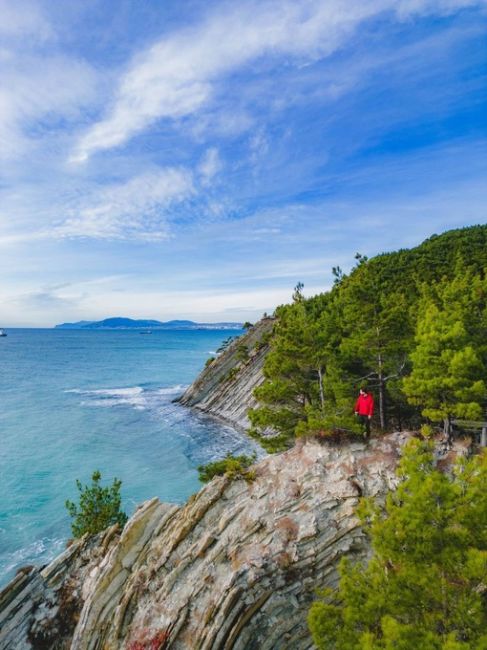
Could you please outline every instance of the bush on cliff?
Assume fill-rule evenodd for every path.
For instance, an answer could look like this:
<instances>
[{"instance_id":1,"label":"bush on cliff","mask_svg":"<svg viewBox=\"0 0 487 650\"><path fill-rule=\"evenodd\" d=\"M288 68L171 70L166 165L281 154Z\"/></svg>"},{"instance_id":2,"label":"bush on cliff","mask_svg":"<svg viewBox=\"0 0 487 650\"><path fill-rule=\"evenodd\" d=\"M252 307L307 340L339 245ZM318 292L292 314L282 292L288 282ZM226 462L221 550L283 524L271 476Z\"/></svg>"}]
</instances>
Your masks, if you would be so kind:
<instances>
[{"instance_id":1,"label":"bush on cliff","mask_svg":"<svg viewBox=\"0 0 487 650\"><path fill-rule=\"evenodd\" d=\"M229 454L224 458L198 467L199 477L200 481L206 483L216 476L221 476L225 475L232 479L242 478L249 480L253 480L253 473L248 469L256 460L256 455L248 456L244 455L236 456Z\"/></svg>"},{"instance_id":2,"label":"bush on cliff","mask_svg":"<svg viewBox=\"0 0 487 650\"><path fill-rule=\"evenodd\" d=\"M240 343L237 348L236 357L239 361L246 362L249 358L249 351L247 346L243 343Z\"/></svg>"},{"instance_id":3,"label":"bush on cliff","mask_svg":"<svg viewBox=\"0 0 487 650\"><path fill-rule=\"evenodd\" d=\"M487 648L487 491L487 454L458 462L452 475L447 475L434 468L431 445L414 439L406 450L397 473L402 480L396 492L388 494L384 512L366 499L362 504L359 513L370 536L374 555L368 566L342 561L340 586L337 592L325 591L311 609L308 620L314 642L320 650L380 649L465 650Z\"/></svg>"},{"instance_id":4,"label":"bush on cliff","mask_svg":"<svg viewBox=\"0 0 487 650\"><path fill-rule=\"evenodd\" d=\"M79 499L79 506L67 499L65 505L69 514L74 520L71 525L73 536L77 538L81 537L86 533L95 534L116 523L123 527L128 519L127 515L121 510L121 499L120 490L122 482L115 477L111 486L104 487L100 486L101 474L98 470L92 474L92 484L83 486L79 480L75 481L80 494Z\"/></svg>"}]
</instances>

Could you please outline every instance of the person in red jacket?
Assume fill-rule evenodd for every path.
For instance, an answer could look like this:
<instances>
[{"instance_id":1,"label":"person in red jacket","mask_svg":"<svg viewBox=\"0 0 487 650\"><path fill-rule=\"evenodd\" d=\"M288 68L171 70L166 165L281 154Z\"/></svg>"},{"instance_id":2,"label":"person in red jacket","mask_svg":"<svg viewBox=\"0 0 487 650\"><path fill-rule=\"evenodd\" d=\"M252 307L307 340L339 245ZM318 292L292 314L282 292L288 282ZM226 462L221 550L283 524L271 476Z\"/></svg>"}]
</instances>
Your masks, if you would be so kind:
<instances>
[{"instance_id":1,"label":"person in red jacket","mask_svg":"<svg viewBox=\"0 0 487 650\"><path fill-rule=\"evenodd\" d=\"M366 439L370 437L370 422L372 418L374 409L374 400L372 394L369 393L365 387L360 388L360 389L358 398L355 405L355 414L358 418L361 424L365 429L365 437Z\"/></svg>"}]
</instances>

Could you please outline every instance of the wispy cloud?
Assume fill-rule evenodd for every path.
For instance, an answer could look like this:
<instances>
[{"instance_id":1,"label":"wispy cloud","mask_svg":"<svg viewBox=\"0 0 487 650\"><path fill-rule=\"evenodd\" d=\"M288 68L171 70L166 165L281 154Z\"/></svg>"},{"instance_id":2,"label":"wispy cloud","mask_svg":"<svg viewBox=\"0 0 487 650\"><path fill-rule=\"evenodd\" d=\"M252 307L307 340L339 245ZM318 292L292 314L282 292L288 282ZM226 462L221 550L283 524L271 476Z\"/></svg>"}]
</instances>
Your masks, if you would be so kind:
<instances>
[{"instance_id":1,"label":"wispy cloud","mask_svg":"<svg viewBox=\"0 0 487 650\"><path fill-rule=\"evenodd\" d=\"M123 183L104 186L87 198L82 198L79 205L71 209L71 216L52 229L52 235L59 237L82 237L98 239L137 239L156 240L165 239L170 235L166 209L173 204L183 201L191 196L193 189L192 174L186 170L175 168L166 168L146 172Z\"/></svg>"},{"instance_id":2,"label":"wispy cloud","mask_svg":"<svg viewBox=\"0 0 487 650\"><path fill-rule=\"evenodd\" d=\"M19 37L26 37L35 41L42 42L53 37L53 31L49 23L46 19L37 3L26 0L20 0L14 3L9 0L0 0L0 35L5 38Z\"/></svg>"},{"instance_id":3,"label":"wispy cloud","mask_svg":"<svg viewBox=\"0 0 487 650\"><path fill-rule=\"evenodd\" d=\"M83 112L92 108L98 100L100 76L87 61L60 48L57 34L37 2L22 0L14 3L7 0L0 0L0 160L15 161L32 152L40 142L44 148L49 146L45 137L61 127L64 132L69 125L84 117Z\"/></svg>"},{"instance_id":4,"label":"wispy cloud","mask_svg":"<svg viewBox=\"0 0 487 650\"><path fill-rule=\"evenodd\" d=\"M201 179L202 185L209 185L217 173L222 169L222 164L218 151L214 146L206 151L204 156L198 167L198 169Z\"/></svg>"},{"instance_id":5,"label":"wispy cloud","mask_svg":"<svg viewBox=\"0 0 487 650\"><path fill-rule=\"evenodd\" d=\"M13 61L0 62L3 88L0 92L0 159L19 159L37 143L42 140L42 146L46 146L43 136L58 128L60 120L65 130L66 125L80 119L82 112L94 102L97 96L97 76L93 69L85 62L65 56L39 58L34 55Z\"/></svg>"},{"instance_id":6,"label":"wispy cloud","mask_svg":"<svg viewBox=\"0 0 487 650\"><path fill-rule=\"evenodd\" d=\"M221 7L202 24L168 36L137 56L122 78L112 107L105 118L98 122L83 135L71 157L74 162L83 162L97 151L109 149L121 145L160 118L180 118L196 112L210 101L215 86L221 77L265 55L275 59L284 56L300 65L335 52L362 22L384 11L395 12L398 19L405 19L415 14L434 13L446 13L478 4L484 4L483 0L371 0L349 0L346 4L338 0L303 0L298 3L281 1L239 4L226 11Z\"/></svg>"},{"instance_id":7,"label":"wispy cloud","mask_svg":"<svg viewBox=\"0 0 487 650\"><path fill-rule=\"evenodd\" d=\"M447 15L458 10L472 7L487 6L486 0L398 0L395 8L400 18L406 18L414 14L420 14L424 15L431 14Z\"/></svg>"},{"instance_id":8,"label":"wispy cloud","mask_svg":"<svg viewBox=\"0 0 487 650\"><path fill-rule=\"evenodd\" d=\"M367 255L416 243L432 233L485 220L485 158L482 108L485 58L481 43L485 0L257 0L193 2L191 15L175 0L158 3L123 3L122 11L116 0L77 0L65 6L43 0L0 0L0 297L2 322L42 322L107 316L111 312L164 317L224 318L227 308L248 319L288 298L296 281L304 280L308 292L326 287L333 264L347 268L357 250ZM96 282L114 273L117 278Z\"/></svg>"},{"instance_id":9,"label":"wispy cloud","mask_svg":"<svg viewBox=\"0 0 487 650\"><path fill-rule=\"evenodd\" d=\"M371 12L360 8L359 3L340 9L338 3L329 3L329 10L322 3L310 0L300 3L275 3L247 4L226 12L219 11L202 25L181 31L155 44L148 50L137 57L121 81L113 107L105 119L94 125L81 139L72 159L76 161L84 161L94 152L120 145L159 118L178 118L192 114L209 101L215 83L221 76L266 53L306 57L333 51L340 41L344 32L350 30L359 19Z\"/></svg>"}]
</instances>

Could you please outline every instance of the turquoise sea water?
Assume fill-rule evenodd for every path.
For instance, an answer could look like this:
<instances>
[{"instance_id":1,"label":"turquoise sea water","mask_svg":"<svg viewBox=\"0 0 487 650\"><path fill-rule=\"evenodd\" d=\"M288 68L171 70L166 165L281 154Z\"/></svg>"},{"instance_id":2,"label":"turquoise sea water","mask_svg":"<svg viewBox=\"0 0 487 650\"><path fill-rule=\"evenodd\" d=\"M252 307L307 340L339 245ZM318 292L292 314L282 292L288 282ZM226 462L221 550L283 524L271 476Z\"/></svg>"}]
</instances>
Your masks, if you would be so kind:
<instances>
[{"instance_id":1,"label":"turquoise sea water","mask_svg":"<svg viewBox=\"0 0 487 650\"><path fill-rule=\"evenodd\" d=\"M122 478L123 507L130 515L138 503L155 495L168 502L181 502L199 488L196 466L230 452L245 452L256 448L250 440L234 430L172 402L194 378L224 338L239 332L219 331L154 331L151 336L129 331L11 330L6 338L0 338L0 586L12 577L21 565L45 563L63 549L70 532L69 518L64 507L65 498L77 499L75 478L88 483L94 469L99 469L104 479Z\"/></svg>"}]
</instances>

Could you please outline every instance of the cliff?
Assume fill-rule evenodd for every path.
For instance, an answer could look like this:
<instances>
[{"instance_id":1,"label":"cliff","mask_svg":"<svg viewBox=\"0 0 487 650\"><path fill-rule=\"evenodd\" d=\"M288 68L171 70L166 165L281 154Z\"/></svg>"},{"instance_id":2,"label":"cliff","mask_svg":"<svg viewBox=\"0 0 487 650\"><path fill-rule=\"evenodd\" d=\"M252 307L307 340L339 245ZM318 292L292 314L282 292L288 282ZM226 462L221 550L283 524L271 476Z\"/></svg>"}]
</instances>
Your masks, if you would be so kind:
<instances>
[{"instance_id":1,"label":"cliff","mask_svg":"<svg viewBox=\"0 0 487 650\"><path fill-rule=\"evenodd\" d=\"M262 371L264 361L268 348L267 339L271 332L274 322L273 318L264 318L237 339L211 363L207 366L179 400L184 405L193 407L219 418L237 428L245 430L250 426L247 416L248 409L256 407L257 403L253 395L253 391L264 379Z\"/></svg>"},{"instance_id":2,"label":"cliff","mask_svg":"<svg viewBox=\"0 0 487 650\"><path fill-rule=\"evenodd\" d=\"M217 477L183 506L163 504L156 499L143 503L120 534L114 527L96 538L78 540L45 569L26 568L0 595L0 649L44 648L82 650L138 650L160 648L195 650L308 649L312 647L306 626L306 614L317 587L336 585L338 563L343 554L358 560L369 555L368 544L354 511L360 495L382 496L395 485L394 471L404 443L411 435L395 433L365 444L357 441L339 446L315 441L299 442L296 447L282 454L267 457L256 466L254 482Z\"/></svg>"}]
</instances>

